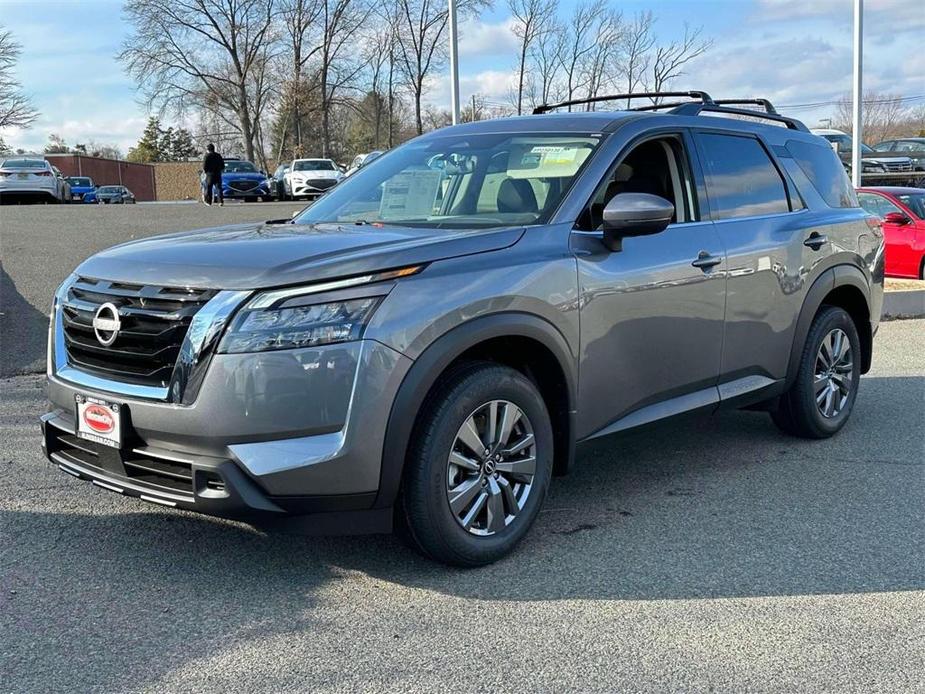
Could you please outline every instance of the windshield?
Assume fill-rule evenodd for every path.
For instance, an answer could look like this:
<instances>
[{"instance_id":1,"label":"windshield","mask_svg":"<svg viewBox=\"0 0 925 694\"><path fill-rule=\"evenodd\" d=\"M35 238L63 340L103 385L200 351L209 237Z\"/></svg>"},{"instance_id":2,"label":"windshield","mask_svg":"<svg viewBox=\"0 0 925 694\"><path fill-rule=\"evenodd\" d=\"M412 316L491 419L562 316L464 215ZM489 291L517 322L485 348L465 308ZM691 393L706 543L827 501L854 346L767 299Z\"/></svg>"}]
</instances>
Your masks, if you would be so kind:
<instances>
[{"instance_id":1,"label":"windshield","mask_svg":"<svg viewBox=\"0 0 925 694\"><path fill-rule=\"evenodd\" d=\"M921 193L905 194L897 194L896 197L898 199L906 206L920 219L925 220L925 192Z\"/></svg>"},{"instance_id":2,"label":"windshield","mask_svg":"<svg viewBox=\"0 0 925 694\"><path fill-rule=\"evenodd\" d=\"M43 169L47 168L45 160L39 159L7 159L0 164L0 168L20 168Z\"/></svg>"},{"instance_id":3,"label":"windshield","mask_svg":"<svg viewBox=\"0 0 925 694\"><path fill-rule=\"evenodd\" d=\"M329 160L303 160L301 161L294 161L292 169L294 171L331 171L335 170L335 166L333 162Z\"/></svg>"},{"instance_id":4,"label":"windshield","mask_svg":"<svg viewBox=\"0 0 925 694\"><path fill-rule=\"evenodd\" d=\"M98 193L117 193L121 192L121 188L117 186L103 186L98 189Z\"/></svg>"},{"instance_id":5,"label":"windshield","mask_svg":"<svg viewBox=\"0 0 925 694\"><path fill-rule=\"evenodd\" d=\"M250 162L244 161L226 161L225 172L228 173L256 173L257 171L255 165Z\"/></svg>"},{"instance_id":6,"label":"windshield","mask_svg":"<svg viewBox=\"0 0 925 694\"><path fill-rule=\"evenodd\" d=\"M67 179L69 183L73 186L82 187L92 187L93 185L92 180L87 177L72 177Z\"/></svg>"},{"instance_id":7,"label":"windshield","mask_svg":"<svg viewBox=\"0 0 925 694\"><path fill-rule=\"evenodd\" d=\"M296 219L296 223L345 222L374 222L410 226L469 229L542 223L551 216L582 166L599 144L601 136L537 134L466 134L413 141L376 159L322 198Z\"/></svg>"}]
</instances>

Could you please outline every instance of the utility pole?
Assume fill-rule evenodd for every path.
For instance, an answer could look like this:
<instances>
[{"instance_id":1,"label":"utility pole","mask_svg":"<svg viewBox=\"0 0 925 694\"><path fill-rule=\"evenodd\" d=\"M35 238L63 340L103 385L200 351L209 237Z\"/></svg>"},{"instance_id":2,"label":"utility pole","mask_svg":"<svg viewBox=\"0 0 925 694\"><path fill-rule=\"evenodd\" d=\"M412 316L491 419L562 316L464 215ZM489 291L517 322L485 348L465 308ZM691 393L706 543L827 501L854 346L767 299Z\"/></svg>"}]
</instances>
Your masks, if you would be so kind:
<instances>
[{"instance_id":1,"label":"utility pole","mask_svg":"<svg viewBox=\"0 0 925 694\"><path fill-rule=\"evenodd\" d=\"M863 107L862 103L863 97L862 81L863 65L863 0L854 0L854 54L853 77L853 138L852 161L852 182L855 187L860 187L862 180L862 160L861 153L863 138Z\"/></svg>"},{"instance_id":2,"label":"utility pole","mask_svg":"<svg viewBox=\"0 0 925 694\"><path fill-rule=\"evenodd\" d=\"M451 84L451 99L452 121L454 125L460 122L460 105L459 82L458 55L458 40L457 21L456 0L448 0L450 48L449 54L450 60Z\"/></svg>"},{"instance_id":3,"label":"utility pole","mask_svg":"<svg viewBox=\"0 0 925 694\"><path fill-rule=\"evenodd\" d=\"M476 96L477 95L473 94L471 99L472 105L472 117L471 119L474 123L474 121L478 120L476 116Z\"/></svg>"}]
</instances>

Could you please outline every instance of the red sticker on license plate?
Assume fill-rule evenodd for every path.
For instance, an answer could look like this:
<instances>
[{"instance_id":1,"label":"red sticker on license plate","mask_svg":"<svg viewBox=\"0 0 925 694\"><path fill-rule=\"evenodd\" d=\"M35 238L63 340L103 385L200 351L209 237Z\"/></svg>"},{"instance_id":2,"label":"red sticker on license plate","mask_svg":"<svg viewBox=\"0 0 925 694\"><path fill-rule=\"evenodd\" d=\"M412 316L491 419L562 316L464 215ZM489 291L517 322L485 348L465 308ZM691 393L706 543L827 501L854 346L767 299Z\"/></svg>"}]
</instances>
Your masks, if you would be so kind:
<instances>
[{"instance_id":1,"label":"red sticker on license plate","mask_svg":"<svg viewBox=\"0 0 925 694\"><path fill-rule=\"evenodd\" d=\"M121 408L118 404L76 394L77 436L100 444L116 448L120 448L122 444Z\"/></svg>"}]
</instances>

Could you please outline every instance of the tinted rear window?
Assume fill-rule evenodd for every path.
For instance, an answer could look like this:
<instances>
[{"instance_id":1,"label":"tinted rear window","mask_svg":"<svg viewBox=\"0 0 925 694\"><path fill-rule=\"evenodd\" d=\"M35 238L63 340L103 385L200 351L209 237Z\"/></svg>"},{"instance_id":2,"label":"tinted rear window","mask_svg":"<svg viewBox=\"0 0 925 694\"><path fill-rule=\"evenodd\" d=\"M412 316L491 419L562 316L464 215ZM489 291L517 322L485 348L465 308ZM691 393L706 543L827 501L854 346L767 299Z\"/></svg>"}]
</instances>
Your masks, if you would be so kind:
<instances>
[{"instance_id":1,"label":"tinted rear window","mask_svg":"<svg viewBox=\"0 0 925 694\"><path fill-rule=\"evenodd\" d=\"M46 168L46 164L45 160L39 159L7 159L0 164L0 168L21 168L44 169Z\"/></svg>"},{"instance_id":2,"label":"tinted rear window","mask_svg":"<svg viewBox=\"0 0 925 694\"><path fill-rule=\"evenodd\" d=\"M714 216L719 219L786 213L791 210L784 181L762 145L755 138L738 136L713 134L700 134L698 138L706 160L708 173L708 191Z\"/></svg>"},{"instance_id":3,"label":"tinted rear window","mask_svg":"<svg viewBox=\"0 0 925 694\"><path fill-rule=\"evenodd\" d=\"M73 186L85 187L93 185L91 179L86 177L72 177L67 179L69 183Z\"/></svg>"},{"instance_id":4,"label":"tinted rear window","mask_svg":"<svg viewBox=\"0 0 925 694\"><path fill-rule=\"evenodd\" d=\"M841 160L830 147L803 142L791 139L787 144L786 148L820 195L829 206L837 208L858 207L858 200Z\"/></svg>"}]
</instances>

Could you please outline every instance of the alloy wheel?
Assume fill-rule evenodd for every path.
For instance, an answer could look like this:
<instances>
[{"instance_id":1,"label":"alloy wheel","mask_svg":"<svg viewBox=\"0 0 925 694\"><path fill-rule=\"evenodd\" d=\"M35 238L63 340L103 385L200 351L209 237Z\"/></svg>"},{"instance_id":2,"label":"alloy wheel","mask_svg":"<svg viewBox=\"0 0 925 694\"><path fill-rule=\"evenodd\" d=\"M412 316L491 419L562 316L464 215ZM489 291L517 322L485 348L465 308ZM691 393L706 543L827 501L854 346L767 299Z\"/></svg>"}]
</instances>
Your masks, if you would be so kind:
<instances>
[{"instance_id":1,"label":"alloy wheel","mask_svg":"<svg viewBox=\"0 0 925 694\"><path fill-rule=\"evenodd\" d=\"M517 405L505 400L494 400L480 406L467 418L458 431L448 458L446 491L451 511L459 524L470 533L481 536L493 535L512 523L523 508L531 492L536 472L536 446L533 428L526 414Z\"/></svg>"},{"instance_id":2,"label":"alloy wheel","mask_svg":"<svg viewBox=\"0 0 925 694\"><path fill-rule=\"evenodd\" d=\"M817 408L824 418L830 419L838 416L848 404L854 383L853 355L850 340L843 330L836 328L831 331L823 338L817 353L814 370L814 393Z\"/></svg>"}]
</instances>

